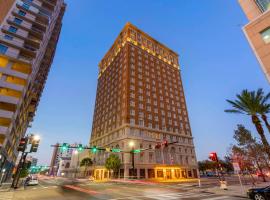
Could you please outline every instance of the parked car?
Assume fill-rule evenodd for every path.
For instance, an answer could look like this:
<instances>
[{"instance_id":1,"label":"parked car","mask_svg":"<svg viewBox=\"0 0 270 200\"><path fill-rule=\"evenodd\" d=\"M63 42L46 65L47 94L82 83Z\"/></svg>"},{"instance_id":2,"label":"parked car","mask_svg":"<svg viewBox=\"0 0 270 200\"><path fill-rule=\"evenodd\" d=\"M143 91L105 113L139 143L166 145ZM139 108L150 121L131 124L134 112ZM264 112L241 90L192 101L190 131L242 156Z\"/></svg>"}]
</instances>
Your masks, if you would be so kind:
<instances>
[{"instance_id":1,"label":"parked car","mask_svg":"<svg viewBox=\"0 0 270 200\"><path fill-rule=\"evenodd\" d=\"M270 200L270 186L262 188L253 188L248 190L247 194L250 199L257 200Z\"/></svg>"},{"instance_id":2,"label":"parked car","mask_svg":"<svg viewBox=\"0 0 270 200\"><path fill-rule=\"evenodd\" d=\"M38 178L35 176L30 177L30 180L29 180L27 185L31 186L32 185L38 185L39 181L38 183Z\"/></svg>"}]
</instances>

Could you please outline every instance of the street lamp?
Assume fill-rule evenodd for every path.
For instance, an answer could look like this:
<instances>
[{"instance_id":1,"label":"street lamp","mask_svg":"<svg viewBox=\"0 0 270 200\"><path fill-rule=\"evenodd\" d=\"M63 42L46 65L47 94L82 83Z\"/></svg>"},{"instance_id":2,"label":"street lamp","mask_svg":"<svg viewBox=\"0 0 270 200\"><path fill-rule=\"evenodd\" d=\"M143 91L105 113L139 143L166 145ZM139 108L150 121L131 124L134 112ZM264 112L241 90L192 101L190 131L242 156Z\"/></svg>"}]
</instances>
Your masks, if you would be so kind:
<instances>
[{"instance_id":1,"label":"street lamp","mask_svg":"<svg viewBox=\"0 0 270 200\"><path fill-rule=\"evenodd\" d=\"M75 155L77 155L77 162L75 174L75 178L77 178L77 171L80 163L79 162L79 151L76 149L74 152Z\"/></svg>"},{"instance_id":2,"label":"street lamp","mask_svg":"<svg viewBox=\"0 0 270 200\"><path fill-rule=\"evenodd\" d=\"M134 145L134 141L130 141L129 144L129 146L134 148L135 144Z\"/></svg>"},{"instance_id":3,"label":"street lamp","mask_svg":"<svg viewBox=\"0 0 270 200\"><path fill-rule=\"evenodd\" d=\"M3 179L5 175L6 169L4 168L3 167L2 172L0 182L0 187L2 185Z\"/></svg>"},{"instance_id":4,"label":"street lamp","mask_svg":"<svg viewBox=\"0 0 270 200\"><path fill-rule=\"evenodd\" d=\"M34 141L39 141L40 140L40 136L38 135L34 135L33 138Z\"/></svg>"},{"instance_id":5,"label":"street lamp","mask_svg":"<svg viewBox=\"0 0 270 200\"><path fill-rule=\"evenodd\" d=\"M133 149L130 151L132 158L132 176L134 179L135 171L135 165L134 160L135 162L134 153L134 148L135 144L134 141L130 141L129 144L129 146Z\"/></svg>"}]
</instances>

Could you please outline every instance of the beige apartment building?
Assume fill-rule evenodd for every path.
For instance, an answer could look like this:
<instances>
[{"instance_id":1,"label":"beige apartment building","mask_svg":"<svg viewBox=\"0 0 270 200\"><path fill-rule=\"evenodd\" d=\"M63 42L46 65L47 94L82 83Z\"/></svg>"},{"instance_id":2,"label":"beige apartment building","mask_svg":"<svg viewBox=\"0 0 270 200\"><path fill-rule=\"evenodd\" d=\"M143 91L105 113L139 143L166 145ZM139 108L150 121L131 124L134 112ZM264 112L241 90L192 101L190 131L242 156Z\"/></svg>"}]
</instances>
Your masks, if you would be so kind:
<instances>
[{"instance_id":1,"label":"beige apartment building","mask_svg":"<svg viewBox=\"0 0 270 200\"><path fill-rule=\"evenodd\" d=\"M1 0L0 3L0 169L4 168L6 172L5 176L8 176L12 170L18 154L17 147L20 138L24 136L27 129L33 119L42 92L52 63L62 24L62 19L66 6L63 0Z\"/></svg>"},{"instance_id":2,"label":"beige apartment building","mask_svg":"<svg viewBox=\"0 0 270 200\"><path fill-rule=\"evenodd\" d=\"M192 178L197 177L197 164L193 141L181 78L178 58L178 54L173 51L133 25L129 23L127 23L109 50L105 55L99 64L99 70L97 90L90 145L105 148L119 148L124 152L116 153L121 160L122 165L119 171L119 177L129 177L133 173L131 155L129 152L133 149L149 149L135 154L135 166L134 175L139 178L172 179ZM104 179L108 178L108 172L104 166L106 159L112 152L98 151L93 154L95 172L94 173L96 179ZM178 142L155 150L156 143L161 143L165 140L169 142Z\"/></svg>"},{"instance_id":3,"label":"beige apartment building","mask_svg":"<svg viewBox=\"0 0 270 200\"><path fill-rule=\"evenodd\" d=\"M243 29L249 43L257 58L268 81L270 81L270 0L238 0L249 21L249 23L245 25Z\"/></svg>"}]
</instances>

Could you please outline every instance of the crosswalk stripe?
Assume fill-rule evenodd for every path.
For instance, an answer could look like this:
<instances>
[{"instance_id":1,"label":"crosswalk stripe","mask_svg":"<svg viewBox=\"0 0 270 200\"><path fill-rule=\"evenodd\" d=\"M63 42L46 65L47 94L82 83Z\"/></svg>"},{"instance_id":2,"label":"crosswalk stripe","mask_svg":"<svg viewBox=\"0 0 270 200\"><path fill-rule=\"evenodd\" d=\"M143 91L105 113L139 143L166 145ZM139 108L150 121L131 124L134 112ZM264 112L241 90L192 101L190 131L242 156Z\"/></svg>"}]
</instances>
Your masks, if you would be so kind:
<instances>
[{"instance_id":1,"label":"crosswalk stripe","mask_svg":"<svg viewBox=\"0 0 270 200\"><path fill-rule=\"evenodd\" d=\"M188 192L186 192L181 193L172 193L160 194L154 195L156 194L151 195L137 196L130 196L113 199L110 200L125 200L123 199L133 200L137 199L137 200L145 198L147 198L159 200L170 199L170 200L175 199L179 199L179 197L187 198L202 197L208 197L207 200L210 200L209 197L211 197L211 200L217 200L220 199L228 197L229 196L218 197L220 198L214 199L217 197L213 197L212 196L215 196L217 194L205 193L200 193Z\"/></svg>"},{"instance_id":2,"label":"crosswalk stripe","mask_svg":"<svg viewBox=\"0 0 270 200\"><path fill-rule=\"evenodd\" d=\"M207 198L207 200L217 200L224 199L222 200L229 199L231 198L229 196L223 196L219 197Z\"/></svg>"}]
</instances>

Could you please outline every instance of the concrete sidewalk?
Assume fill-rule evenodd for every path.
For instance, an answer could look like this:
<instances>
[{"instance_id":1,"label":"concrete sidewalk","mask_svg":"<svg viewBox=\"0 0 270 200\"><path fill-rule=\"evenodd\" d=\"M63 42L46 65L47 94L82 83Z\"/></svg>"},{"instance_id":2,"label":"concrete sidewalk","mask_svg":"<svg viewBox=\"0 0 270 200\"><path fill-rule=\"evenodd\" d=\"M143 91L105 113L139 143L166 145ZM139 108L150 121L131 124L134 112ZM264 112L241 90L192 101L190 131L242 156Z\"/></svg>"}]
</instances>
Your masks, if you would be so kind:
<instances>
[{"instance_id":1,"label":"concrete sidewalk","mask_svg":"<svg viewBox=\"0 0 270 200\"><path fill-rule=\"evenodd\" d=\"M247 193L248 189L253 188L260 188L270 186L270 182L264 182L266 183L261 183L257 184L254 186L250 184L241 186L239 185L229 185L227 190L222 189L218 186L210 188L202 189L203 188L198 188L198 190L206 192L209 192L221 195L224 195L238 197L247 198Z\"/></svg>"}]
</instances>

